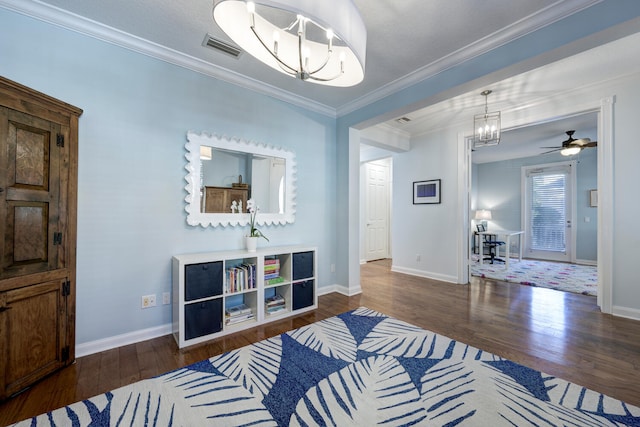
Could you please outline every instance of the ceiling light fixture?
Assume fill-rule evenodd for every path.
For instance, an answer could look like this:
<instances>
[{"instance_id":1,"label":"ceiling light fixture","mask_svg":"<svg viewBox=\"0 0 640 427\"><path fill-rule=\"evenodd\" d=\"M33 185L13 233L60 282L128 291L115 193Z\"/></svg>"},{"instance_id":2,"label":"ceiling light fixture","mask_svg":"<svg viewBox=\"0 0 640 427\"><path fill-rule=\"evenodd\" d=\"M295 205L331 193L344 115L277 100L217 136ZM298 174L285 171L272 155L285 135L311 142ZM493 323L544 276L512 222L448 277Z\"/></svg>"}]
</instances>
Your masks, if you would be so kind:
<instances>
[{"instance_id":1,"label":"ceiling light fixture","mask_svg":"<svg viewBox=\"0 0 640 427\"><path fill-rule=\"evenodd\" d=\"M566 156L571 156L577 154L581 151L581 147L577 146L568 146L570 147L563 148L560 152L561 155Z\"/></svg>"},{"instance_id":2,"label":"ceiling light fixture","mask_svg":"<svg viewBox=\"0 0 640 427\"><path fill-rule=\"evenodd\" d=\"M501 116L501 112L488 113L488 95L493 92L490 90L486 90L480 93L485 97L485 110L484 114L478 114L474 116L474 130L475 134L474 139L474 148L490 146L498 144L500 140L501 124L500 125Z\"/></svg>"},{"instance_id":3,"label":"ceiling light fixture","mask_svg":"<svg viewBox=\"0 0 640 427\"><path fill-rule=\"evenodd\" d=\"M325 85L344 87L352 86L361 82L364 76L366 53L366 30L364 22L352 0L319 1L315 0L260 0L256 1L224 0L214 0L213 17L218 26L237 44L248 53L272 68L299 79Z\"/></svg>"}]
</instances>

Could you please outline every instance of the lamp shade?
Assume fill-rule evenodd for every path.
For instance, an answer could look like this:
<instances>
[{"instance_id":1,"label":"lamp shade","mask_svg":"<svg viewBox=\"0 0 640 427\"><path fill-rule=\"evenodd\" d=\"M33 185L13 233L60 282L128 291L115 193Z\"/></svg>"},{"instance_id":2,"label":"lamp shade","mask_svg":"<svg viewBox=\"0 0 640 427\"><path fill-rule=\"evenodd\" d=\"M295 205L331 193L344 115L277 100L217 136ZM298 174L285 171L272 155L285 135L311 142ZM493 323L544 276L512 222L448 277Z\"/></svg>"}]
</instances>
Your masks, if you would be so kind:
<instances>
[{"instance_id":1,"label":"lamp shade","mask_svg":"<svg viewBox=\"0 0 640 427\"><path fill-rule=\"evenodd\" d=\"M492 215L490 210L487 210L484 209L480 210L476 210L474 219L479 220L490 220L492 219Z\"/></svg>"},{"instance_id":2,"label":"lamp shade","mask_svg":"<svg viewBox=\"0 0 640 427\"><path fill-rule=\"evenodd\" d=\"M274 69L289 75L296 75L305 80L320 84L345 87L359 84L364 78L367 36L364 22L352 0L319 1L315 0L255 0L255 14L249 10L245 1L235 0L214 0L213 17L218 26L236 43L249 54ZM335 43L330 47L331 55L327 54L327 41L305 36L302 40L305 52L303 58L300 57L300 40L298 34L281 25L289 18L295 18L301 15L306 22L311 21L319 27L334 35ZM309 62L305 71L301 69L305 60ZM306 70L314 70L312 77L305 73ZM296 68L293 74L290 68Z\"/></svg>"}]
</instances>

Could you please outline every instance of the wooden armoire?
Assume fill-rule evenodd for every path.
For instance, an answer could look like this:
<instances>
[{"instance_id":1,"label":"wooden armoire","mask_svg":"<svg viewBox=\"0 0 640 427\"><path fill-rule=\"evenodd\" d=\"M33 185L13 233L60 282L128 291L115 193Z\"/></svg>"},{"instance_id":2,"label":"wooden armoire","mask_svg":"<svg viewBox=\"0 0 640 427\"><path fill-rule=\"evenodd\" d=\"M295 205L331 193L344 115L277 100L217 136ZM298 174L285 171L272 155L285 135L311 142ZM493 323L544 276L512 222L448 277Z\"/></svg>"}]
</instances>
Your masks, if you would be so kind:
<instances>
[{"instance_id":1,"label":"wooden armoire","mask_svg":"<svg viewBox=\"0 0 640 427\"><path fill-rule=\"evenodd\" d=\"M75 357L75 305L78 120L82 110L4 78L0 77L0 366L0 401L5 399L52 372L73 362Z\"/></svg>"}]
</instances>

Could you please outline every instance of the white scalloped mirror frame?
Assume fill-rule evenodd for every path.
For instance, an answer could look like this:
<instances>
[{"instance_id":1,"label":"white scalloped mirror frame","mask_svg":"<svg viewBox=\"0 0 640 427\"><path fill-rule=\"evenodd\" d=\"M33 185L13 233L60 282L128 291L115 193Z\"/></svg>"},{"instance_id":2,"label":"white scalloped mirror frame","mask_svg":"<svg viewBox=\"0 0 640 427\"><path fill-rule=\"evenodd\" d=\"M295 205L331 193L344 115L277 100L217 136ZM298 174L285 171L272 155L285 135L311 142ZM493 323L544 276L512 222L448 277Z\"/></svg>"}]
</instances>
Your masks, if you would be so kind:
<instances>
[{"instance_id":1,"label":"white scalloped mirror frame","mask_svg":"<svg viewBox=\"0 0 640 427\"><path fill-rule=\"evenodd\" d=\"M295 156L293 152L277 147L237 138L205 133L196 133L191 131L187 133L186 154L187 163L185 167L187 171L185 188L188 194L185 198L186 203L187 223L192 226L212 227L221 226L245 226L249 224L250 218L249 213L202 213L200 206L200 175L201 171L200 152L200 146L207 146L227 150L281 158L285 158L285 194L284 213L267 213L260 212L256 217L257 225L273 225L291 223L295 221L296 173L296 167Z\"/></svg>"}]
</instances>

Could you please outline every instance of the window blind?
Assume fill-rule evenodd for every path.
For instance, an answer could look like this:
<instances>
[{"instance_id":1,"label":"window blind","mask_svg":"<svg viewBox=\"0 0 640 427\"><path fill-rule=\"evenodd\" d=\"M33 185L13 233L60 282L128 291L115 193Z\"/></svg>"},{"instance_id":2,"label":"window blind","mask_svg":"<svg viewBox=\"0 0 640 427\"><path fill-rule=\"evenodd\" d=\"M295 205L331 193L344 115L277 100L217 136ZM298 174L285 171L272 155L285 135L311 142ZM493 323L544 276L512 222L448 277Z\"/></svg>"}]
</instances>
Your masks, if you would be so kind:
<instances>
[{"instance_id":1,"label":"window blind","mask_svg":"<svg viewBox=\"0 0 640 427\"><path fill-rule=\"evenodd\" d=\"M530 222L531 238L530 246L532 250L538 250L562 252L566 251L565 239L566 225L566 204L565 200L568 175L567 173L552 172L554 173L547 173L533 174L529 176L531 208Z\"/></svg>"}]
</instances>

